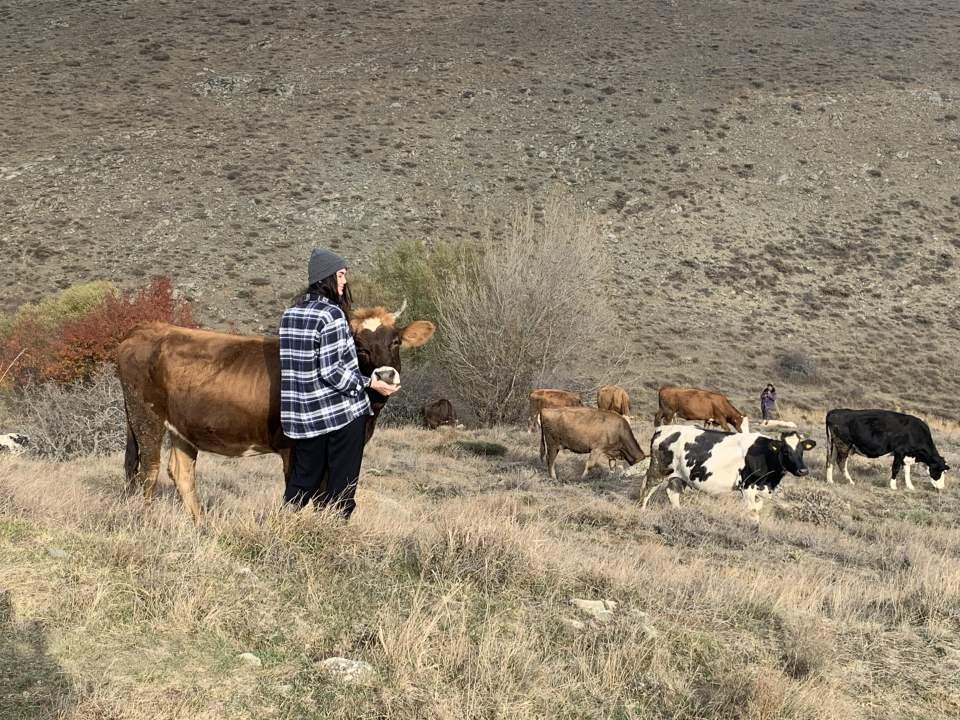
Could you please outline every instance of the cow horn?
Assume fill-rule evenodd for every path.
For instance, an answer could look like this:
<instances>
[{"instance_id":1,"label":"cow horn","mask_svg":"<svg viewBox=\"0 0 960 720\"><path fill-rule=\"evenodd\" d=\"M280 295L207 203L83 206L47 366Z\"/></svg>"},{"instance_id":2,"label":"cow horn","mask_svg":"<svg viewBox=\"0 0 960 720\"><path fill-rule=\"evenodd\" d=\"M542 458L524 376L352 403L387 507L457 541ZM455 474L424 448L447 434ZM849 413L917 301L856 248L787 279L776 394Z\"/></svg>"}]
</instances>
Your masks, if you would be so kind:
<instances>
[{"instance_id":1,"label":"cow horn","mask_svg":"<svg viewBox=\"0 0 960 720\"><path fill-rule=\"evenodd\" d=\"M398 319L407 307L407 300L408 299L404 298L401 306L399 310L398 310L393 313L394 320Z\"/></svg>"}]
</instances>

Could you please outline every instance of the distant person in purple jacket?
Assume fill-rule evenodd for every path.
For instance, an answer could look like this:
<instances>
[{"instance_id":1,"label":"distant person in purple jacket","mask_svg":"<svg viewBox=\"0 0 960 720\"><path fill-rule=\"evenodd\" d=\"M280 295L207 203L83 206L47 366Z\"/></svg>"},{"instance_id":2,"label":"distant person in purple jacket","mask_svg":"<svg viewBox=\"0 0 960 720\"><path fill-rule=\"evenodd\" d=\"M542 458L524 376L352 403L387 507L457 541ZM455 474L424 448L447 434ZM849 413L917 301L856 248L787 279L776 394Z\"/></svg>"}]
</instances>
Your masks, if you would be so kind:
<instances>
[{"instance_id":1,"label":"distant person in purple jacket","mask_svg":"<svg viewBox=\"0 0 960 720\"><path fill-rule=\"evenodd\" d=\"M771 384L767 384L760 396L760 403L761 415L763 420L768 420L773 418L779 414L777 408L777 399L775 387Z\"/></svg>"}]
</instances>

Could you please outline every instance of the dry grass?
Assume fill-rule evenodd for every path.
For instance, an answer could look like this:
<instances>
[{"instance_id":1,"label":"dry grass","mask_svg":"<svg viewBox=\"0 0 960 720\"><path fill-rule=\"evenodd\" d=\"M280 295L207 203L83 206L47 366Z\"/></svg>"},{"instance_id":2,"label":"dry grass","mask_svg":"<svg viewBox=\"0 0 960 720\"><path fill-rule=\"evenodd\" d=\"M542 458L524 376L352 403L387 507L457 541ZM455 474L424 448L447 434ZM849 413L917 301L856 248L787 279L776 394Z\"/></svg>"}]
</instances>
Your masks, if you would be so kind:
<instances>
[{"instance_id":1,"label":"dry grass","mask_svg":"<svg viewBox=\"0 0 960 720\"><path fill-rule=\"evenodd\" d=\"M641 513L630 498L635 480L605 473L587 482L550 483L538 465L533 440L514 430L428 432L404 428L381 430L368 451L356 520L345 527L320 514L293 514L279 509L279 461L275 458L230 461L203 455L200 470L211 521L201 533L194 530L169 485L151 508L123 496L119 456L54 464L22 459L0 459L0 717L121 718L792 718L955 717L959 713L960 627L960 493L952 483L942 497L925 488L909 495L871 484L825 487L820 467L807 482L791 478L757 531L735 501L685 496L679 513L661 504ZM366 660L378 670L372 686L341 688L316 671L317 662L334 654ZM612 622L588 622L568 603L571 597L604 598L621 603ZM450 450L461 441L503 445L503 456ZM791 512L788 508L832 501L830 512ZM245 667L238 657L246 651L258 655L263 667ZM960 436L944 438L944 453L956 453ZM645 634L639 611L647 614L658 636ZM566 478L580 470L568 458Z\"/></svg>"}]
</instances>

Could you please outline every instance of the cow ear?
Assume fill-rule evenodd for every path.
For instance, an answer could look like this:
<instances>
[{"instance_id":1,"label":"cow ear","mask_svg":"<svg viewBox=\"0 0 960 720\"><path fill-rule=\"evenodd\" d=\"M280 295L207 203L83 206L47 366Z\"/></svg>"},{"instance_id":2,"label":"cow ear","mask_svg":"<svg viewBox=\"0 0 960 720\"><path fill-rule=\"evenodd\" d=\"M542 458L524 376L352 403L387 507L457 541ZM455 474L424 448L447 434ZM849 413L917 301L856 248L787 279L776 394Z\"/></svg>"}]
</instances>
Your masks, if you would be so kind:
<instances>
[{"instance_id":1,"label":"cow ear","mask_svg":"<svg viewBox=\"0 0 960 720\"><path fill-rule=\"evenodd\" d=\"M433 323L425 320L417 320L406 326L401 332L401 339L402 347L407 348L418 347L430 340L435 331L435 327Z\"/></svg>"},{"instance_id":2,"label":"cow ear","mask_svg":"<svg viewBox=\"0 0 960 720\"><path fill-rule=\"evenodd\" d=\"M809 439L805 439L801 444L804 450L811 450L816 446L816 442Z\"/></svg>"}]
</instances>

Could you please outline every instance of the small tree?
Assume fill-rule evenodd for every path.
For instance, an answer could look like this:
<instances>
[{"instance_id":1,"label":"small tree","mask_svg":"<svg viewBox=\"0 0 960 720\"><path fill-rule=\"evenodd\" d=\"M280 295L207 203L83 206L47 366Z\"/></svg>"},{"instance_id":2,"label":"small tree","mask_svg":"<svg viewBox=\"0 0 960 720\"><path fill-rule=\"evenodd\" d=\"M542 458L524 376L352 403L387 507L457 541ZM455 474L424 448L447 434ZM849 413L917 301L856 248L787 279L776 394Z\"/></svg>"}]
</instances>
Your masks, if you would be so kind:
<instances>
[{"instance_id":1,"label":"small tree","mask_svg":"<svg viewBox=\"0 0 960 720\"><path fill-rule=\"evenodd\" d=\"M22 385L31 382L48 382L68 383L91 377L101 365L112 360L114 350L126 334L139 322L157 320L193 327L191 307L187 301L175 297L170 279L164 276L157 276L143 289L122 293L109 289L96 304L77 314L68 314L58 323L37 312L20 313L0 351L0 366L8 370L6 380Z\"/></svg>"},{"instance_id":2,"label":"small tree","mask_svg":"<svg viewBox=\"0 0 960 720\"><path fill-rule=\"evenodd\" d=\"M533 381L561 370L574 375L585 349L594 351L609 344L616 324L602 289L610 284L611 264L603 244L595 217L561 194L553 194L545 201L540 222L531 203L515 210L504 237L495 241L489 228L483 243L483 252L461 267L462 281L441 286L438 297L439 345L441 360L463 397L483 422L492 423L515 420L521 413Z\"/></svg>"}]
</instances>

